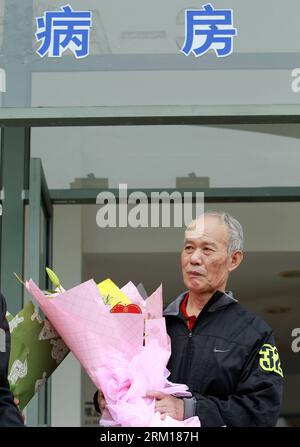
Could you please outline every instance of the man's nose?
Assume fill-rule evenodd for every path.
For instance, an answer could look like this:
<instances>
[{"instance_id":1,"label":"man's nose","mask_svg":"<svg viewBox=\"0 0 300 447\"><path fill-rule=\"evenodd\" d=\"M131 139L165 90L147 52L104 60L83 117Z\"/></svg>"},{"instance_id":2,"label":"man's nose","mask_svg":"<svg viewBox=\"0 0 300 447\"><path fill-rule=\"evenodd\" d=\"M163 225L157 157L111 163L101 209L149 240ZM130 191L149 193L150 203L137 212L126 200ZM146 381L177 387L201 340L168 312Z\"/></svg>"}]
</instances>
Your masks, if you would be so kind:
<instances>
[{"instance_id":1,"label":"man's nose","mask_svg":"<svg viewBox=\"0 0 300 447\"><path fill-rule=\"evenodd\" d=\"M190 263L194 265L202 264L203 261L203 257L202 259L203 254L201 250L195 250L192 254L190 258Z\"/></svg>"}]
</instances>

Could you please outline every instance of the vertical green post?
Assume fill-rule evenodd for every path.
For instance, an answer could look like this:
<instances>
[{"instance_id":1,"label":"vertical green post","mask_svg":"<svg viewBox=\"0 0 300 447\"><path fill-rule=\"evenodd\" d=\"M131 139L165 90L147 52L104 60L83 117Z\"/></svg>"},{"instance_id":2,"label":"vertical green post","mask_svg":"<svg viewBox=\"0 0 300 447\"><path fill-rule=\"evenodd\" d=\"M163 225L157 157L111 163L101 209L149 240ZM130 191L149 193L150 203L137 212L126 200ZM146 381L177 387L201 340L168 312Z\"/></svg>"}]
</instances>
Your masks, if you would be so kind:
<instances>
[{"instance_id":1,"label":"vertical green post","mask_svg":"<svg viewBox=\"0 0 300 447\"><path fill-rule=\"evenodd\" d=\"M29 210L29 276L43 289L48 287L45 269L46 265L52 267L52 207L47 185L42 167L41 160L34 158L30 160ZM28 425L34 426L38 425L41 426L50 425L50 391L51 389L50 378L47 382L29 404L27 408L27 419Z\"/></svg>"},{"instance_id":2,"label":"vertical green post","mask_svg":"<svg viewBox=\"0 0 300 447\"><path fill-rule=\"evenodd\" d=\"M23 275L24 263L24 199L23 201L24 190L28 188L28 169L30 154L30 129L26 128L3 128L1 134L1 147L2 157L1 161L2 179L2 201L3 209L1 239L1 291L7 299L8 308L11 313L15 314L22 308L23 302L23 288L13 275L14 271Z\"/></svg>"}]
</instances>

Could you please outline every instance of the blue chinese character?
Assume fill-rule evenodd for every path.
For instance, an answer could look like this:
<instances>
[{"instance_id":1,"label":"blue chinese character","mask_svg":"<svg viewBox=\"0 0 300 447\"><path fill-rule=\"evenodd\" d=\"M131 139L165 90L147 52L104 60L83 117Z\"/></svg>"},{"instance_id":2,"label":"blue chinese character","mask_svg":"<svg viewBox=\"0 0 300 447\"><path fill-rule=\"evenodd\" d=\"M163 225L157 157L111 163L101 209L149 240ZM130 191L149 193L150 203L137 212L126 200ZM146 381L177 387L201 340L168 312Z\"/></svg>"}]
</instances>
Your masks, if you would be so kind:
<instances>
[{"instance_id":1,"label":"blue chinese character","mask_svg":"<svg viewBox=\"0 0 300 447\"><path fill-rule=\"evenodd\" d=\"M232 53L233 37L237 35L237 29L233 27L233 13L232 9L226 10L215 10L210 3L204 5L202 10L186 10L185 30L186 38L183 48L181 50L185 55L189 55L192 51L197 58L212 49L213 49L218 57L222 57L230 55Z\"/></svg>"},{"instance_id":2,"label":"blue chinese character","mask_svg":"<svg viewBox=\"0 0 300 447\"><path fill-rule=\"evenodd\" d=\"M89 52L89 37L90 29L92 25L91 20L92 13L89 11L76 11L75 13L70 5L67 5L61 8L63 12L45 12L43 17L37 17L37 28L36 37L38 41L43 40L41 45L37 52L43 58L47 52L49 57L61 57L65 50L70 49L76 58L82 58L88 56Z\"/></svg>"}]
</instances>

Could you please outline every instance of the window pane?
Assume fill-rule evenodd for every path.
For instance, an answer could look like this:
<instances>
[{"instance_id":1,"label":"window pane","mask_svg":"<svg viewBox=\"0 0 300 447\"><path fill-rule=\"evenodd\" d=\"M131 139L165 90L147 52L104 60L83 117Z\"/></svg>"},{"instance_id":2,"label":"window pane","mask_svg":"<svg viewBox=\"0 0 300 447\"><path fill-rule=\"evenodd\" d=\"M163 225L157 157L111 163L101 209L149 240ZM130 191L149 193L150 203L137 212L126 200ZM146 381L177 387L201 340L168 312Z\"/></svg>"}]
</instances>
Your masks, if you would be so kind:
<instances>
[{"instance_id":1,"label":"window pane","mask_svg":"<svg viewBox=\"0 0 300 447\"><path fill-rule=\"evenodd\" d=\"M41 157L50 189L75 188L118 188L119 184L126 183L129 188L177 188L234 187L299 186L299 170L300 160L299 143L300 133L298 124L288 125L254 125L230 127L196 126L127 126L105 127L51 128L32 128L32 157Z\"/></svg>"}]
</instances>

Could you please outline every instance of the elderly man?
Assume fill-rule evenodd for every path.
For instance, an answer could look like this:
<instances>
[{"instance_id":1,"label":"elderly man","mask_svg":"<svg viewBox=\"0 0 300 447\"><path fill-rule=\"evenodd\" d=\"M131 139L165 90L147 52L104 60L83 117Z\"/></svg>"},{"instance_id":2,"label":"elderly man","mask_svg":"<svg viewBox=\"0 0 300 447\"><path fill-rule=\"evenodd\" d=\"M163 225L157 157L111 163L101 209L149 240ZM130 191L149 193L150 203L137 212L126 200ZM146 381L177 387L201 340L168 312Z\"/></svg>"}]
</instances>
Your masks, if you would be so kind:
<instances>
[{"instance_id":1,"label":"elderly man","mask_svg":"<svg viewBox=\"0 0 300 447\"><path fill-rule=\"evenodd\" d=\"M283 373L271 328L260 318L244 309L226 288L229 274L239 266L243 258L243 232L240 223L227 213L207 212L191 223L187 229L181 259L183 278L187 291L183 293L165 309L164 315L166 319L167 331L171 338L172 352L168 367L171 374L169 378L172 382L187 384L193 397L181 399L155 391L149 391L149 395L156 398L156 408L163 416L168 415L181 420L197 415L203 426L275 426L278 417L281 403ZM101 409L106 404L100 392L98 402Z\"/></svg>"},{"instance_id":2,"label":"elderly man","mask_svg":"<svg viewBox=\"0 0 300 447\"><path fill-rule=\"evenodd\" d=\"M10 347L10 336L8 323L6 319L6 303L4 298L0 293L0 427L9 427L24 426L23 418L16 405L12 394L10 390L7 378Z\"/></svg>"}]
</instances>

